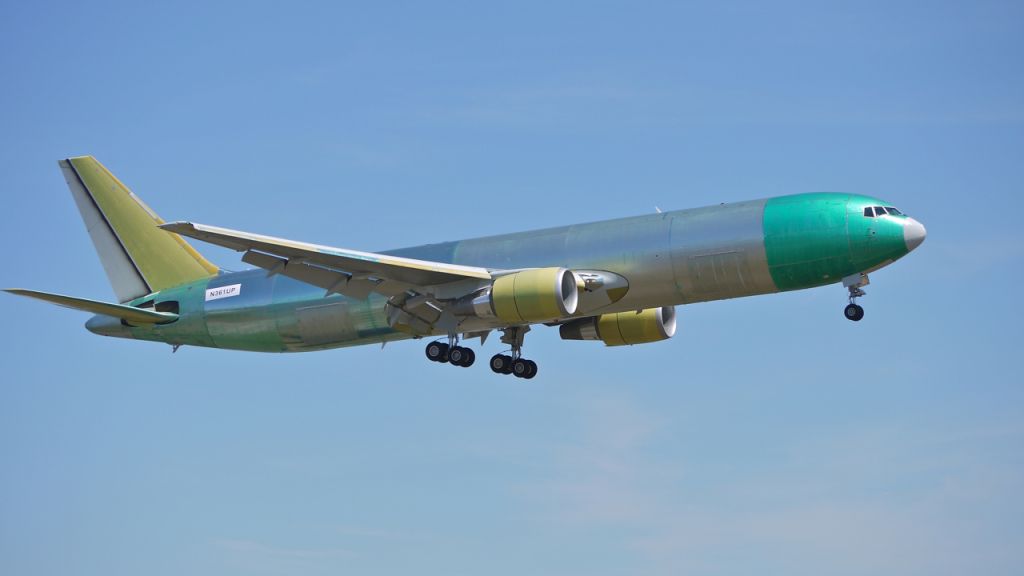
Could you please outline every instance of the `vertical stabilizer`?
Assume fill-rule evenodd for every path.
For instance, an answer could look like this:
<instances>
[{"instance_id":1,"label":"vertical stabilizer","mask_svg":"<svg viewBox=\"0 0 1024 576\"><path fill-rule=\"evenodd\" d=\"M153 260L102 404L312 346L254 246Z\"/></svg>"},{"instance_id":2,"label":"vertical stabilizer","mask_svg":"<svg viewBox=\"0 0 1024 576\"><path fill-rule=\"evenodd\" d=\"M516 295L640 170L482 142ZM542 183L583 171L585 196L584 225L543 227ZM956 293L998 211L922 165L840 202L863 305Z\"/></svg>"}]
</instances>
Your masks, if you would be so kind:
<instances>
[{"instance_id":1,"label":"vertical stabilizer","mask_svg":"<svg viewBox=\"0 0 1024 576\"><path fill-rule=\"evenodd\" d=\"M153 292L217 274L218 268L204 258L178 235L157 228L163 221L103 166L90 155L58 161L108 277L119 302L125 302Z\"/></svg>"}]
</instances>

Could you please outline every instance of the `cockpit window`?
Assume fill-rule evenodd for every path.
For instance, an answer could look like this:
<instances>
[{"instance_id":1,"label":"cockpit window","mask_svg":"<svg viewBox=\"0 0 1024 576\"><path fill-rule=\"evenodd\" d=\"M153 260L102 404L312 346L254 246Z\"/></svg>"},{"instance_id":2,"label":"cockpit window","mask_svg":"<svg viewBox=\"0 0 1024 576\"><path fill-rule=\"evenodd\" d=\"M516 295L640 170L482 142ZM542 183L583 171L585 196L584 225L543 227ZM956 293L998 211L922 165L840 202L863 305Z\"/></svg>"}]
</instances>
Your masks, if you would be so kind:
<instances>
[{"instance_id":1,"label":"cockpit window","mask_svg":"<svg viewBox=\"0 0 1024 576\"><path fill-rule=\"evenodd\" d=\"M887 214L892 215L905 215L900 211L893 207L873 206L875 207L866 207L862 210L865 217L879 217Z\"/></svg>"}]
</instances>

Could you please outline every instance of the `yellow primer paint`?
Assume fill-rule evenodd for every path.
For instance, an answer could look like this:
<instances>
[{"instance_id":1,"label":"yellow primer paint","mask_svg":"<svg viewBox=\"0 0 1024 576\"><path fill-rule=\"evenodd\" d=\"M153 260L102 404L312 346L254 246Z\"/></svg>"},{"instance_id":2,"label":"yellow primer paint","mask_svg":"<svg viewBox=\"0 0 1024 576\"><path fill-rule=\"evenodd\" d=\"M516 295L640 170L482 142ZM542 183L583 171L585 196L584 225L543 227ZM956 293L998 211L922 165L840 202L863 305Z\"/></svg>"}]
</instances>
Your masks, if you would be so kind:
<instances>
[{"instance_id":1,"label":"yellow primer paint","mask_svg":"<svg viewBox=\"0 0 1024 576\"><path fill-rule=\"evenodd\" d=\"M206 260L179 235L162 230L158 226L164 222L99 162L91 156L69 158L70 163L137 268L153 292L217 274L219 268Z\"/></svg>"},{"instance_id":2,"label":"yellow primer paint","mask_svg":"<svg viewBox=\"0 0 1024 576\"><path fill-rule=\"evenodd\" d=\"M599 319L597 329L599 337L608 346L628 345L655 342L666 338L659 328L659 322L657 316L658 308L644 309L639 313L633 311L602 315Z\"/></svg>"},{"instance_id":3,"label":"yellow primer paint","mask_svg":"<svg viewBox=\"0 0 1024 576\"><path fill-rule=\"evenodd\" d=\"M492 296L495 314L501 319L512 323L550 321L563 316L558 293L561 268L542 268L522 271L497 278L492 287Z\"/></svg>"}]
</instances>

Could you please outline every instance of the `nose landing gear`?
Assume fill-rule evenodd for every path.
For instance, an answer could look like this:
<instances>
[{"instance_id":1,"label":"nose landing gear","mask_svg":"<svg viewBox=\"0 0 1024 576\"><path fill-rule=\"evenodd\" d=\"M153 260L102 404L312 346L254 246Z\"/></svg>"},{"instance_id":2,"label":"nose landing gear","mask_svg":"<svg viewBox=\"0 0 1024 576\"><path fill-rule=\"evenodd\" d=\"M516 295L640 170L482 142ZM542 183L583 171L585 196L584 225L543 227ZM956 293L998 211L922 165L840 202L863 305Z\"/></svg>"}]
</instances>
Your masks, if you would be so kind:
<instances>
[{"instance_id":1,"label":"nose landing gear","mask_svg":"<svg viewBox=\"0 0 1024 576\"><path fill-rule=\"evenodd\" d=\"M867 274L861 273L843 278L843 285L848 289L849 295L849 303L844 310L844 315L848 320L855 321L860 321L864 316L864 310L860 305L856 304L856 299L867 294L860 288L870 283Z\"/></svg>"}]
</instances>

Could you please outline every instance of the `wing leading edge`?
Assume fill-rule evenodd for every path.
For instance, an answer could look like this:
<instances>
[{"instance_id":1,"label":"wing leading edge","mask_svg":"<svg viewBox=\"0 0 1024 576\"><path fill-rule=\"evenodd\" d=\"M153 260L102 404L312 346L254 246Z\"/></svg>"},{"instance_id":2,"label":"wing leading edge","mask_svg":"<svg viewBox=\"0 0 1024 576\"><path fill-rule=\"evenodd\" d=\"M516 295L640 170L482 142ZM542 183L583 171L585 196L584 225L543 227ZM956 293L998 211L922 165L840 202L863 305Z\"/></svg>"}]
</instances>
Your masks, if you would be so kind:
<instances>
[{"instance_id":1,"label":"wing leading edge","mask_svg":"<svg viewBox=\"0 0 1024 576\"><path fill-rule=\"evenodd\" d=\"M245 253L242 260L255 266L266 269L271 274L281 274L323 288L329 293L333 292L362 299L375 292L391 297L424 287L440 285L463 280L492 280L491 272L484 268L413 259L306 243L189 222L174 222L159 226L165 230Z\"/></svg>"}]
</instances>

